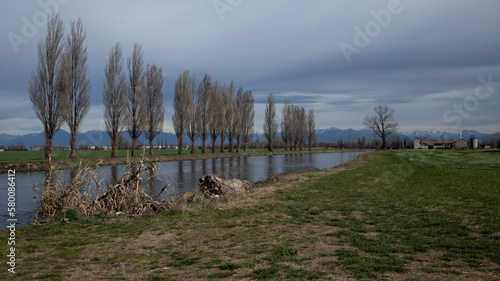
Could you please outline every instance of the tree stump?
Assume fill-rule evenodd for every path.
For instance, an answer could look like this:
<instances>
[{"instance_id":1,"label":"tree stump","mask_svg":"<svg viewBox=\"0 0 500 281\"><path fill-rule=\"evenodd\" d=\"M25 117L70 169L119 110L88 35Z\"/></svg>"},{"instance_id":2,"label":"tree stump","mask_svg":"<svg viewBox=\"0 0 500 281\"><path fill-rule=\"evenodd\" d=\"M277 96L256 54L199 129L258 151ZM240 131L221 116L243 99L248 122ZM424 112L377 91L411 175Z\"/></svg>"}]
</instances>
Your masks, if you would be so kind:
<instances>
[{"instance_id":1,"label":"tree stump","mask_svg":"<svg viewBox=\"0 0 500 281\"><path fill-rule=\"evenodd\" d=\"M200 183L196 193L213 195L217 195L240 194L246 192L251 188L251 184L249 181L237 179L233 179L229 180L223 179L212 174L207 174L199 179Z\"/></svg>"}]
</instances>

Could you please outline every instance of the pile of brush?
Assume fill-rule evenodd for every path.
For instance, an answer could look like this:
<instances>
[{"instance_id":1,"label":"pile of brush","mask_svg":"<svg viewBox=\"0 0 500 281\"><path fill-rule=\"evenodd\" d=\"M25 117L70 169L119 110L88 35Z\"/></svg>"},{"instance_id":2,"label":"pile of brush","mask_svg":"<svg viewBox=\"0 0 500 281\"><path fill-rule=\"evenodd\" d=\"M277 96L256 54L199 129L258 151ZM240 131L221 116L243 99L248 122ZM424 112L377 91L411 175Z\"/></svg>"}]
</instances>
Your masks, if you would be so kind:
<instances>
[{"instance_id":1,"label":"pile of brush","mask_svg":"<svg viewBox=\"0 0 500 281\"><path fill-rule=\"evenodd\" d=\"M72 180L70 185L66 186L62 179L62 173L56 168L53 160L49 158L49 163L50 167L46 179L46 184L40 202L38 212L38 217L42 219L49 218L60 212L70 209L75 209L82 214L89 216L97 214L114 214L119 212L131 214L138 214L160 212L172 208L174 204L170 201L158 199L163 191L170 185L167 183L158 196L154 199L146 193L146 187L148 182L157 175L157 169L155 165L151 164L145 166L142 160L138 168L134 165L129 165L122 179L113 184L107 184L99 179L99 173L97 169L100 165L99 161L93 168L80 167L76 175Z\"/></svg>"}]
</instances>

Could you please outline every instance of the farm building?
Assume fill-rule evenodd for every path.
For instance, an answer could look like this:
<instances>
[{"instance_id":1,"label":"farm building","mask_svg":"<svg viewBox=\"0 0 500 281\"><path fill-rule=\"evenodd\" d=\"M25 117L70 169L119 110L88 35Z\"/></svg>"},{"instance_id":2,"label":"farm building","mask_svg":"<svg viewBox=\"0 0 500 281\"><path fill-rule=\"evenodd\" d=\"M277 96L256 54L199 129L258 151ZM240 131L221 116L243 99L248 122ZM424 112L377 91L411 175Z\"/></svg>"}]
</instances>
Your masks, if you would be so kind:
<instances>
[{"instance_id":1,"label":"farm building","mask_svg":"<svg viewBox=\"0 0 500 281\"><path fill-rule=\"evenodd\" d=\"M445 141L439 140L441 141L433 140L425 140L418 138L417 137L414 141L414 149L465 149L468 147L468 143L466 140L462 139L455 141Z\"/></svg>"}]
</instances>

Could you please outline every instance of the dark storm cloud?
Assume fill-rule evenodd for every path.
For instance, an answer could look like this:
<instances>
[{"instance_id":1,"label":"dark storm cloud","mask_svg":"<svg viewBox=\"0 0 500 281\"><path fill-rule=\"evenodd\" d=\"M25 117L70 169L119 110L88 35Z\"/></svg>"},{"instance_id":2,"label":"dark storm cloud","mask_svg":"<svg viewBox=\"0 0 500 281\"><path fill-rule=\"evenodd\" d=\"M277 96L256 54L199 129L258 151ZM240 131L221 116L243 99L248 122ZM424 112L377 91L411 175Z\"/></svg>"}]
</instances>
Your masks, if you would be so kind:
<instances>
[{"instance_id":1,"label":"dark storm cloud","mask_svg":"<svg viewBox=\"0 0 500 281\"><path fill-rule=\"evenodd\" d=\"M36 26L37 17L47 10L58 9L67 27L71 21L81 17L86 28L89 57L89 76L93 85L92 101L93 107L83 123L83 130L102 129L102 88L104 63L116 41L121 43L125 59L129 57L135 43L141 44L145 55L145 62L160 65L165 77L166 130L171 131L173 85L180 71L189 70L200 80L206 73L223 84L233 80L237 86L253 91L256 102L256 124L261 124L262 112L268 93L274 93L279 104L288 98L294 104L315 109L318 127L361 128L364 116L372 113L373 107L380 104L386 104L394 108L403 130L452 127L443 118L443 114L456 104L463 104L465 99L473 97L479 76L487 77L491 73L494 81L500 81L500 41L498 34L500 1L437 1L383 0L366 2L348 1L186 1L100 1L38 0L34 1L1 1L0 20L2 63L0 67L0 95L5 102L0 107L0 132L41 131L42 127L32 111L27 92L27 83L36 65L36 45L45 35L44 27ZM479 127L491 131L498 130L498 112L500 88L496 87L489 100L481 100L476 110L461 123L469 128ZM31 31L21 44L14 46L11 42L12 34L23 36L23 31ZM343 43L358 49L347 58L341 47ZM225 9L215 8L214 3L226 3ZM37 31L29 30L26 21L31 22ZM368 39L362 46L355 44L363 38Z\"/></svg>"}]
</instances>

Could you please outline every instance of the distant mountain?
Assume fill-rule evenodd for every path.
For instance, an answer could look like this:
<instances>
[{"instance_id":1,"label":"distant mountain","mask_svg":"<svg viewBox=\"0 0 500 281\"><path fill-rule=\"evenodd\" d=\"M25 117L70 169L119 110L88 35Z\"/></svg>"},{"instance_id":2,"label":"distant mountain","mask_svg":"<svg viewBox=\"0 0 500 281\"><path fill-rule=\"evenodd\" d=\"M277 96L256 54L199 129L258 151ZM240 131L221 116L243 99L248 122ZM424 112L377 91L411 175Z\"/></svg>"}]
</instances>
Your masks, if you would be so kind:
<instances>
[{"instance_id":1,"label":"distant mountain","mask_svg":"<svg viewBox=\"0 0 500 281\"><path fill-rule=\"evenodd\" d=\"M349 137L358 139L364 137L368 139L378 138L369 130L365 129L361 130L347 129L340 129L333 127L328 129L321 129L317 130L318 142L324 142L335 143L341 139L345 142L349 141ZM0 145L7 146L11 144L15 145L20 142L24 143L26 147L39 146L44 143L44 134L41 132L24 135L18 135L0 134ZM418 137L425 139L440 140L459 140L459 132L455 133L427 130L429 131L421 130L420 131L396 133L401 137L407 137L411 139ZM105 131L97 130L93 130L83 133L79 133L77 137L79 144L83 144L88 143L95 146L110 144L110 139ZM54 146L69 146L69 142L70 134L64 130L60 130L55 134ZM471 137L474 136L480 140L486 137L500 137L498 134L486 134L473 130L462 130L462 138L467 140ZM171 133L160 133L155 139L155 145L159 138L162 142L166 140L167 144L177 144L177 139L175 134ZM254 135L254 139L263 139L264 135L260 133ZM148 144L148 142L143 134L138 141ZM185 140L186 145L190 143L189 139L186 135ZM124 131L125 135L130 142L128 132ZM197 144L202 144L198 138ZM206 143L211 144L210 138Z\"/></svg>"},{"instance_id":2,"label":"distant mountain","mask_svg":"<svg viewBox=\"0 0 500 281\"><path fill-rule=\"evenodd\" d=\"M331 143L331 142L335 143L341 139L345 142L349 141L349 137L358 139L365 137L368 139L370 138L374 138L374 135L372 131L366 129L360 130L355 130L350 128L344 130L333 127L328 129L323 129L317 130L318 142L327 142Z\"/></svg>"},{"instance_id":3,"label":"distant mountain","mask_svg":"<svg viewBox=\"0 0 500 281\"><path fill-rule=\"evenodd\" d=\"M416 131L412 132L402 133L400 134L413 139L417 137L425 139L434 140L456 140L460 139L460 135L458 132L454 133L437 131L433 131ZM478 138L480 140L486 137L500 137L498 134L487 134L483 133L473 130L462 130L462 139L468 140L472 137Z\"/></svg>"}]
</instances>

